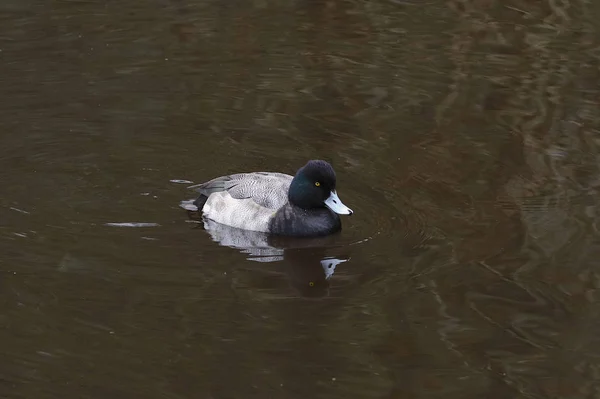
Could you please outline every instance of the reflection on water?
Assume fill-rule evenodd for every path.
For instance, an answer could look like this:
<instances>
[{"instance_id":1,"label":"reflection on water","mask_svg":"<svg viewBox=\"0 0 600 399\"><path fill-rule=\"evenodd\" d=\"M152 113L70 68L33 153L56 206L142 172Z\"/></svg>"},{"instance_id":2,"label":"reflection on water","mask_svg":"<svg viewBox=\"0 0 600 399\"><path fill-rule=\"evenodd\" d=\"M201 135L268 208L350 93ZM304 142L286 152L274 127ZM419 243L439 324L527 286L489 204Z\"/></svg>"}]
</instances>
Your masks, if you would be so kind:
<instances>
[{"instance_id":1,"label":"reflection on water","mask_svg":"<svg viewBox=\"0 0 600 399\"><path fill-rule=\"evenodd\" d=\"M585 398L598 396L600 361L599 180L600 138L599 1L450 0L438 1L248 1L72 2L52 0L38 3L11 0L0 3L0 120L0 358L0 398L331 398L468 397ZM333 164L344 199L356 213L338 234L320 242L287 242L188 223L177 205L190 181L246 170L270 170L292 173L309 159L326 159Z\"/></svg>"},{"instance_id":2,"label":"reflection on water","mask_svg":"<svg viewBox=\"0 0 600 399\"><path fill-rule=\"evenodd\" d=\"M349 258L337 258L326 254L336 242L336 235L316 238L297 238L268 235L264 233L233 228L215 222L209 219L203 218L199 222L210 235L212 240L223 246L234 248L247 255L248 260L264 263L286 261L282 266L292 285L304 296L320 296L328 294L329 281L339 264L347 262Z\"/></svg>"}]
</instances>

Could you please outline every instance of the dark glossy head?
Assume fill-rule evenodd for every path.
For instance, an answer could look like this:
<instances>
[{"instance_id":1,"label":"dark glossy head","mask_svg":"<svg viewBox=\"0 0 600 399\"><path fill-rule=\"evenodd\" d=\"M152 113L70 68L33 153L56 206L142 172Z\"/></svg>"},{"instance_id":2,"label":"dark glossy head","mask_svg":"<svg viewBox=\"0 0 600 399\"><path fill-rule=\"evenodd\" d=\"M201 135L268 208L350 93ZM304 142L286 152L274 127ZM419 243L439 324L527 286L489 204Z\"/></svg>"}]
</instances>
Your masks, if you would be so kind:
<instances>
[{"instance_id":1,"label":"dark glossy head","mask_svg":"<svg viewBox=\"0 0 600 399\"><path fill-rule=\"evenodd\" d=\"M336 190L336 176L332 167L328 162L321 160L311 160L304 166L298 170L291 184L288 195L290 203L306 210L326 207L339 214L352 214L351 210L343 204L337 195Z\"/></svg>"}]
</instances>

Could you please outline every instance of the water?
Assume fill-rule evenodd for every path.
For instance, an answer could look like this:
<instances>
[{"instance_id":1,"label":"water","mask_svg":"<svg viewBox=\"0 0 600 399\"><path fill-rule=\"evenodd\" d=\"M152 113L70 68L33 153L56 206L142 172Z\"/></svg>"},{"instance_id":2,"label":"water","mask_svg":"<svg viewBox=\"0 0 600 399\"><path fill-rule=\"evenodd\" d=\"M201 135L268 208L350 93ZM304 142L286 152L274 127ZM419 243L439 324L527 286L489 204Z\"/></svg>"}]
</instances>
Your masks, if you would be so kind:
<instances>
[{"instance_id":1,"label":"water","mask_svg":"<svg viewBox=\"0 0 600 399\"><path fill-rule=\"evenodd\" d=\"M578 398L599 396L600 259L598 201L600 140L599 5L589 1L343 1L65 2L4 2L0 7L0 190L0 398L396 398L403 397ZM228 173L259 170L292 172L312 158L328 159L337 170L339 196L356 214L344 218L342 234L303 244L221 231L208 232L177 205L191 196L185 186ZM248 240L260 248L244 249Z\"/></svg>"}]
</instances>

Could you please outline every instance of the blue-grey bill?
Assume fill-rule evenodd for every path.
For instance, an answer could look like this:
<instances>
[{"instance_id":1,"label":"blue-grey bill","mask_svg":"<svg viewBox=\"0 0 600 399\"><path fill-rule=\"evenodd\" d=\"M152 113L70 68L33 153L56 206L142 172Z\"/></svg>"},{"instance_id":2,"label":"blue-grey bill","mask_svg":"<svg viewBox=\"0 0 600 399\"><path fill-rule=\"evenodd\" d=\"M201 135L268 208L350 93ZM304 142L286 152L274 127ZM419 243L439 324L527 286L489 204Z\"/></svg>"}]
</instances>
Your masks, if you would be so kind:
<instances>
[{"instance_id":1,"label":"blue-grey bill","mask_svg":"<svg viewBox=\"0 0 600 399\"><path fill-rule=\"evenodd\" d=\"M324 202L326 206L334 212L338 214L345 215L350 215L354 212L342 203L337 194L335 190L331 191L330 195Z\"/></svg>"}]
</instances>

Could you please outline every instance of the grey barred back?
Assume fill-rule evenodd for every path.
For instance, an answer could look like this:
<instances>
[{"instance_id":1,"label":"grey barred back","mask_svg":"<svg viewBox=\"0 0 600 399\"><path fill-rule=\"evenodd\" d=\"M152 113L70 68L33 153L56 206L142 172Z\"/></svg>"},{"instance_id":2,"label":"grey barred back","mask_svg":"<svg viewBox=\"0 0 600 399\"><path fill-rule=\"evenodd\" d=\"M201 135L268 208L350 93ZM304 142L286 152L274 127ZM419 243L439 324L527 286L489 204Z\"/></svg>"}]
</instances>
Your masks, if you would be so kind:
<instances>
[{"instance_id":1,"label":"grey barred back","mask_svg":"<svg viewBox=\"0 0 600 399\"><path fill-rule=\"evenodd\" d=\"M189 187L194 189L201 194L207 197L216 192L227 191L230 196L235 199L251 199L257 204L263 207L275 210L286 204L288 200L288 191L293 177L287 174L271 172L255 172L251 173L242 173L218 177L207 182Z\"/></svg>"}]
</instances>

